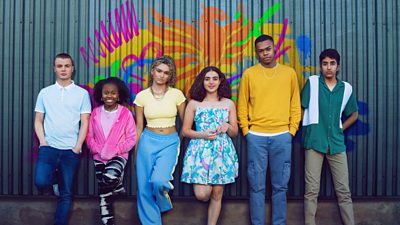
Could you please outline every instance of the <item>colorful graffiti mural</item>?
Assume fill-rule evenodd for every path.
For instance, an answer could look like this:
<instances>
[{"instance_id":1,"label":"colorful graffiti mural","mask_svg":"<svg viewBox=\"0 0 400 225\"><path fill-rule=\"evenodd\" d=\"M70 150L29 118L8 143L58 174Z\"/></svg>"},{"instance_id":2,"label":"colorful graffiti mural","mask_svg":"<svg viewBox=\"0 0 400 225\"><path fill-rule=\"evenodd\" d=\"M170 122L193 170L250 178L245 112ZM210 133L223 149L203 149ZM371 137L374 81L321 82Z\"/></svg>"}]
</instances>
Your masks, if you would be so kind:
<instances>
[{"instance_id":1,"label":"colorful graffiti mural","mask_svg":"<svg viewBox=\"0 0 400 225\"><path fill-rule=\"evenodd\" d=\"M95 39L88 38L86 47L81 46L80 53L87 66L93 66L112 71L109 76L118 76L125 81L134 96L142 89L147 87L148 73L148 67L154 58L163 54L169 55L173 57L177 66L177 82L176 86L187 94L190 87L199 71L207 65L217 66L226 74L233 90L233 100L237 100L237 94L238 86L245 63L251 61L253 65L257 60L254 53L253 40L263 32L273 36L276 42L276 57L279 62L294 67L298 75L300 88L304 85L304 78L306 73L316 72L315 66L304 66L306 58L310 57L311 45L305 41L310 39L303 35L296 39L289 26L289 19L285 18L283 23L268 23L269 19L282 8L282 3L276 3L265 11L260 18L253 22L253 18L247 18L244 14L243 7L239 7L233 18L229 18L228 14L222 9L212 6L207 7L203 4L198 22L188 22L178 19L173 19L162 14L151 8L145 12L144 20L147 29L139 29L134 4L127 1L119 7L108 13L109 29L106 28L104 20L100 22L100 30L94 30ZM100 79L106 77L101 74L95 74L92 82L87 85L89 90Z\"/></svg>"},{"instance_id":2,"label":"colorful graffiti mural","mask_svg":"<svg viewBox=\"0 0 400 225\"><path fill-rule=\"evenodd\" d=\"M282 23L267 23L272 16L282 8L282 3L278 2L267 9L256 21L245 16L243 7L239 6L233 18L229 18L228 14L222 9L212 6L206 7L202 5L200 18L196 21L187 22L179 19L173 19L162 14L151 8L144 13L146 29L139 29L134 4L127 1L119 7L108 13L109 29L106 28L104 20L100 22L100 30L94 30L95 41L88 37L86 49L83 45L80 49L81 55L87 66L93 66L101 68L105 71L109 70L110 76L118 76L125 82L130 89L133 97L132 102L137 93L148 86L149 66L154 58L166 54L174 58L177 68L177 80L176 87L188 94L190 87L199 71L206 66L211 65L219 67L226 74L231 86L233 95L232 99L236 102L240 79L246 63L257 64L253 46L254 39L263 33L273 36L276 43L276 58L278 62L292 66L297 73L300 89L302 88L309 74L318 72L316 66L306 65L311 56L312 39L303 34L293 34L289 24L289 19L285 18ZM350 151L354 148L354 142L350 136L365 135L369 132L369 126L358 119L356 126L352 126L347 133L346 145ZM107 76L97 73L85 88L91 92L95 83ZM365 115L366 103L359 102L360 116ZM295 141L300 143L301 129L296 136Z\"/></svg>"}]
</instances>

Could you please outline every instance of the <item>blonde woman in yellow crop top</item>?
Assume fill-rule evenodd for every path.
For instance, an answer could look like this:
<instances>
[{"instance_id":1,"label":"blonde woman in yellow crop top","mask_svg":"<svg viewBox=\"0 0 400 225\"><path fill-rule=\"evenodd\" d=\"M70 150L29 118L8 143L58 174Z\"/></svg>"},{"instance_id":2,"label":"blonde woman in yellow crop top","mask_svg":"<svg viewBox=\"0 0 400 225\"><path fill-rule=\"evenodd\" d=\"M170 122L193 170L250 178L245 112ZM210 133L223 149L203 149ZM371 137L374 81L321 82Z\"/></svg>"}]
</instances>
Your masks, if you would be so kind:
<instances>
[{"instance_id":1,"label":"blonde woman in yellow crop top","mask_svg":"<svg viewBox=\"0 0 400 225\"><path fill-rule=\"evenodd\" d=\"M138 143L136 155L136 167L138 188L137 201L139 216L142 224L161 224L161 213L172 209L172 204L169 197L168 192L174 188L171 182L179 154L180 140L175 125L176 115L178 115L182 122L185 109L185 97L181 91L173 87L176 79L176 72L175 65L172 58L168 56L162 56L154 61L151 66L151 71L149 83L149 88L138 93L134 102L135 106L137 132L138 136ZM145 119L147 123L144 130Z\"/></svg>"}]
</instances>

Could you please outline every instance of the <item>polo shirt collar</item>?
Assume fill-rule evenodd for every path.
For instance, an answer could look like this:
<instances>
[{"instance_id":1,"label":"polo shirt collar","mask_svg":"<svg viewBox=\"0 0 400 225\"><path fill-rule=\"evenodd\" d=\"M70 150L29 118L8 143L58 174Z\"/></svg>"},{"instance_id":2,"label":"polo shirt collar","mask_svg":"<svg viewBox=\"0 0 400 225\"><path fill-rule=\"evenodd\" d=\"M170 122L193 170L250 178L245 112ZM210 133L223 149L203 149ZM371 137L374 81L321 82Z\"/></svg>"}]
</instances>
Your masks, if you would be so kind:
<instances>
[{"instance_id":1,"label":"polo shirt collar","mask_svg":"<svg viewBox=\"0 0 400 225\"><path fill-rule=\"evenodd\" d=\"M63 89L68 90L74 87L74 85L75 85L73 80L72 80L70 85L69 83L69 85L64 87L62 86L56 81L55 84L58 89Z\"/></svg>"}]
</instances>

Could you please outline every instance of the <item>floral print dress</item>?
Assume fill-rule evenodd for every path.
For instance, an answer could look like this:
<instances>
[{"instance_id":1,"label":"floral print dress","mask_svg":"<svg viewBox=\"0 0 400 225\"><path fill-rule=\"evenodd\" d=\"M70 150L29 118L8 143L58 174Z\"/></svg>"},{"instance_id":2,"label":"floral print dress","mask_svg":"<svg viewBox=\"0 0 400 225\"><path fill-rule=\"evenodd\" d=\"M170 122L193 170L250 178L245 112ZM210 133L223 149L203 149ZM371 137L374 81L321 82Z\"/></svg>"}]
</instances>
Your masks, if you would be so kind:
<instances>
[{"instance_id":1,"label":"floral print dress","mask_svg":"<svg viewBox=\"0 0 400 225\"><path fill-rule=\"evenodd\" d=\"M191 139L186 151L184 159L184 164L181 178L181 182L199 184L224 184L233 183L238 175L238 161L237 154L231 139L227 133L221 133L215 140L199 139ZM196 131L202 131L215 129L224 122L228 122L229 110L228 108L211 108L197 107L195 114L194 121L196 124Z\"/></svg>"}]
</instances>

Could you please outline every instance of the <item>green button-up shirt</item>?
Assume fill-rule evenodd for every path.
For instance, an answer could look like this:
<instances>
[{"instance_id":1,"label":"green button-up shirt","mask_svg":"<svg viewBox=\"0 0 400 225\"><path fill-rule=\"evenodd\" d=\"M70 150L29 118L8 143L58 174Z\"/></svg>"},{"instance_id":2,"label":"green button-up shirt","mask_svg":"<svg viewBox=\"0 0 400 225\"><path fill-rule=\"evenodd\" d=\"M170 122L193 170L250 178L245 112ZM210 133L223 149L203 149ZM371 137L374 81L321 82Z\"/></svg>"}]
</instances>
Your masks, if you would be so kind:
<instances>
[{"instance_id":1,"label":"green button-up shirt","mask_svg":"<svg viewBox=\"0 0 400 225\"><path fill-rule=\"evenodd\" d=\"M318 100L319 110L319 120L318 124L312 124L302 127L302 143L305 149L312 149L323 153L327 153L329 148L330 154L337 154L345 151L346 147L344 141L344 134L339 122L341 118L341 107L343 99L345 87L344 83L338 79L336 85L332 91L330 91L324 80L324 76L320 76L319 81L319 96ZM357 104L353 88L353 91L344 109L344 113L347 117L358 110ZM301 105L304 109L309 107L310 97L310 83L308 79L301 93Z\"/></svg>"}]
</instances>

